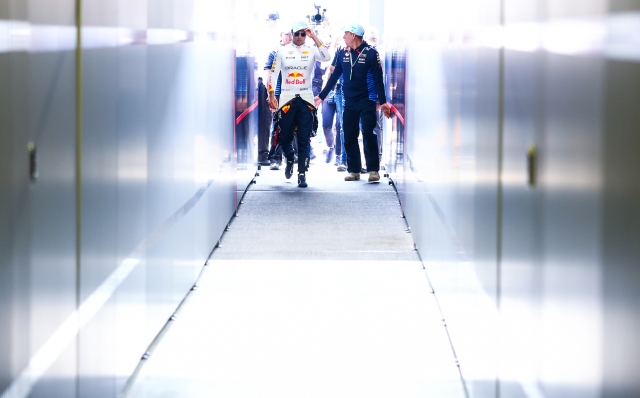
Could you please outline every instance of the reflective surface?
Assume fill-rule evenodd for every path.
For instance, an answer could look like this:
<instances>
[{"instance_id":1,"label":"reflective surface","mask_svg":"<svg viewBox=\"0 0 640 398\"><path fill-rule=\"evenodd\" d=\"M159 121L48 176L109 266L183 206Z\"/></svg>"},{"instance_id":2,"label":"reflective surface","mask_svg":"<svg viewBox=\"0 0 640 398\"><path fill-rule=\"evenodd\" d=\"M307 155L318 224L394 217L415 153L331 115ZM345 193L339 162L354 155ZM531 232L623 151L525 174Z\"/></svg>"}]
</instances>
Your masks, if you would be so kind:
<instances>
[{"instance_id":1,"label":"reflective surface","mask_svg":"<svg viewBox=\"0 0 640 398\"><path fill-rule=\"evenodd\" d=\"M32 356L50 337L76 307L75 214L74 166L75 150L75 57L65 38L74 37L74 7L68 2L59 2L56 13L48 15L16 5L0 7L3 49L0 54L2 94L0 98L0 159L0 253L0 313L1 330L0 338L0 391L4 391L28 364ZM32 396L75 396L76 346L69 345L61 348L33 392ZM59 36L57 51L49 51L42 41L33 44L33 51L4 51L9 48L24 49L29 37L29 23L39 23L47 26L33 31L33 37ZM38 11L45 3L37 1L31 5Z\"/></svg>"},{"instance_id":2,"label":"reflective surface","mask_svg":"<svg viewBox=\"0 0 640 398\"><path fill-rule=\"evenodd\" d=\"M194 14L210 12L205 2L165 2L165 6L182 10L174 14L147 5L146 1L112 4L83 1L82 69L76 69L74 2L60 1L55 4L2 7L2 46L0 57L2 89L1 178L2 257L0 269L3 332L0 336L0 395L15 397L28 396L65 397L74 396L113 397L123 386L144 351L191 286L234 211L235 185L233 119L233 45L230 31L220 31L219 20L231 19L231 2L217 4L217 14L204 22ZM76 78L82 82L81 141L76 140ZM76 173L76 145L81 145L81 165ZM80 188L82 202L76 203L76 188ZM29 153L28 142L36 149Z\"/></svg>"},{"instance_id":3,"label":"reflective surface","mask_svg":"<svg viewBox=\"0 0 640 398\"><path fill-rule=\"evenodd\" d=\"M398 42L407 41L407 118L404 173L391 176L401 182L403 207L442 307L471 397L582 397L637 396L640 392L637 380L629 371L636 362L637 345L629 332L638 333L637 315L630 310L639 297L627 288L638 283L638 251L628 238L637 235L636 210L627 204L638 198L635 174L638 167L628 148L638 148L639 142L630 129L638 123L628 104L637 103L637 96L619 84L637 88L638 52L625 44L638 13L607 15L607 9L633 10L627 3L593 1L579 4L505 1L462 2L454 7L428 2L411 13L420 16L406 36L399 34ZM459 13L460 9L473 10L476 5L479 12ZM433 21L423 16L435 13L439 18Z\"/></svg>"},{"instance_id":4,"label":"reflective surface","mask_svg":"<svg viewBox=\"0 0 640 398\"><path fill-rule=\"evenodd\" d=\"M640 191L638 181L640 53L637 36L640 6L630 1L463 0L452 2L370 1L323 5L334 11L336 25L343 15L358 15L362 24L379 23L384 49L387 92L398 114L386 122L384 160L399 193L406 216L440 306L471 397L628 397L640 395L638 295L640 253L637 248ZM64 0L13 1L0 6L0 342L0 398L34 396L114 396L121 390L147 347L189 289L236 208L247 185L255 175L257 155L256 84L264 59L263 38L252 29L263 22L262 4L254 1L149 0L110 3L82 0L82 66L76 66L75 1ZM298 18L296 11L282 9L283 18ZM83 83L76 99L77 81Z\"/></svg>"}]
</instances>

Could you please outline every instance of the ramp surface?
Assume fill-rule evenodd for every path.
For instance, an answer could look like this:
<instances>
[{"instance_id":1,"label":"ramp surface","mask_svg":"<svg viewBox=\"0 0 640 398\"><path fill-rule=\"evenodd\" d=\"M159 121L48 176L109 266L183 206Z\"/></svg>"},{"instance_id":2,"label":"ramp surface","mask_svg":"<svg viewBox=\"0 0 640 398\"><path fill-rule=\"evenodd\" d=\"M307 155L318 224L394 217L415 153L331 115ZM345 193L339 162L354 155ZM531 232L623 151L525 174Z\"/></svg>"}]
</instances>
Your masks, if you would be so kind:
<instances>
[{"instance_id":1,"label":"ramp surface","mask_svg":"<svg viewBox=\"0 0 640 398\"><path fill-rule=\"evenodd\" d=\"M244 202L205 270L198 289L143 368L129 396L140 397L464 397L464 390L437 306L410 235L406 232L396 194L385 178L379 183L355 182L341 181L345 174L324 163L312 165L308 177L309 188L299 189L295 181L285 179L282 171L263 170L244 198Z\"/></svg>"}]
</instances>

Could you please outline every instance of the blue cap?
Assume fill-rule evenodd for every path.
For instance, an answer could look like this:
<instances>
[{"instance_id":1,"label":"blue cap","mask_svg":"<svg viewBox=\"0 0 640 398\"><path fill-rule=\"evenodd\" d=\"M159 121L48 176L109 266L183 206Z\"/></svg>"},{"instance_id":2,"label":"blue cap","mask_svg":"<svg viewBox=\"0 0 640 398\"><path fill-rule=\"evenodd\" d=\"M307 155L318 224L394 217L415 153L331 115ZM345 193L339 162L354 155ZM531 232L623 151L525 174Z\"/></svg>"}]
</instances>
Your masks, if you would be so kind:
<instances>
[{"instance_id":1,"label":"blue cap","mask_svg":"<svg viewBox=\"0 0 640 398\"><path fill-rule=\"evenodd\" d=\"M346 25L343 29L343 31L353 33L358 36L363 36L364 34L364 28L359 24L355 23L350 25Z\"/></svg>"},{"instance_id":2,"label":"blue cap","mask_svg":"<svg viewBox=\"0 0 640 398\"><path fill-rule=\"evenodd\" d=\"M293 32L296 32L303 29L308 28L308 23L304 21L298 21L293 24L292 29Z\"/></svg>"}]
</instances>

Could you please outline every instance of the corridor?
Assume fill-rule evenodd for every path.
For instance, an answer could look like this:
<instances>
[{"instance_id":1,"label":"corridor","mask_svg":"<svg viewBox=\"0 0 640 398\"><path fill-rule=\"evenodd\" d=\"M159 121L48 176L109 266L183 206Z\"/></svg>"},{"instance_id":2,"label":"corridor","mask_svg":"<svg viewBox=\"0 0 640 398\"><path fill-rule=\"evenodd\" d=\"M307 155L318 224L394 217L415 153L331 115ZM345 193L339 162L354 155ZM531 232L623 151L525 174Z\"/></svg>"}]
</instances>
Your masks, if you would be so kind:
<instances>
[{"instance_id":1,"label":"corridor","mask_svg":"<svg viewBox=\"0 0 640 398\"><path fill-rule=\"evenodd\" d=\"M287 0L12 0L0 2L0 398L99 398L284 397L469 398L640 398L640 133L640 1L625 0L325 0L294 2ZM316 106L319 128L313 142L315 154L304 190L269 164L273 115L266 100L279 65L308 104L331 79L331 60L309 57L325 50L344 81ZM371 110L378 105L390 117L377 122L381 182L344 182L338 125L341 97ZM353 58L344 36L361 52ZM375 156L373 139L366 152Z\"/></svg>"}]
</instances>

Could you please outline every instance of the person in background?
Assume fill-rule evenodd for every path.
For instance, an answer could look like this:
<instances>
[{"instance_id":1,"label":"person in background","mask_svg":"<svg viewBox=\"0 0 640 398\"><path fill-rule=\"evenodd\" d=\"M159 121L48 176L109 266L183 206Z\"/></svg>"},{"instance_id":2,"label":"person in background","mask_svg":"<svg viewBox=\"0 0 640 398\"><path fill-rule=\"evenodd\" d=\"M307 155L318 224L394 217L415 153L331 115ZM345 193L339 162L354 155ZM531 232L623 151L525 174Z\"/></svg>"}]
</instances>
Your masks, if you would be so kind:
<instances>
[{"instance_id":1,"label":"person in background","mask_svg":"<svg viewBox=\"0 0 640 398\"><path fill-rule=\"evenodd\" d=\"M282 149L278 139L277 122L274 118L276 113L272 113L271 139L271 143L268 157L269 159L271 170L278 170L282 162ZM292 40L292 34L289 30L285 30L280 33L280 42L277 48L275 49L269 54L264 66L265 76L265 81L269 82L272 66L277 53L280 48L289 45ZM282 76L277 76L277 81L274 92L276 99L279 100Z\"/></svg>"},{"instance_id":2,"label":"person in background","mask_svg":"<svg viewBox=\"0 0 640 398\"><path fill-rule=\"evenodd\" d=\"M347 156L344 147L343 110L344 112L344 98L342 89L343 77L341 74L336 84L334 93L336 109L336 120L336 160L334 164L337 168L337 172L343 172L347 170ZM338 37L336 40L336 49L329 72L330 74L334 71L336 63L339 61L338 54L346 49L346 46L342 37Z\"/></svg>"},{"instance_id":3,"label":"person in background","mask_svg":"<svg viewBox=\"0 0 640 398\"><path fill-rule=\"evenodd\" d=\"M327 69L331 62L324 62L316 61L314 68L312 83L312 89L314 98L321 91L324 81L324 76ZM327 21L320 26L314 27L314 31L329 50L331 42L330 28ZM326 143L328 147L333 147L333 138L327 135L327 131L323 130ZM318 109L321 110L323 118L323 127L325 123L325 111L324 104ZM313 146L310 146L310 159L312 160L317 157L314 153ZM322 152L326 154L326 150Z\"/></svg>"},{"instance_id":4,"label":"person in background","mask_svg":"<svg viewBox=\"0 0 640 398\"><path fill-rule=\"evenodd\" d=\"M322 126L327 148L325 152L325 162L330 163L337 152L342 150L342 143L340 139L340 131L341 127L340 122L341 116L337 116L336 92L335 89L330 91L329 95L322 103L321 107L322 119ZM329 62L322 63L320 83L318 88L314 87L314 97L320 93L323 84L328 78L332 70L332 64L337 48L337 41L331 40L331 44L328 49L333 59ZM334 129L334 118L335 120L335 132ZM327 39L331 39L330 34ZM316 73L318 69L316 65Z\"/></svg>"}]
</instances>

